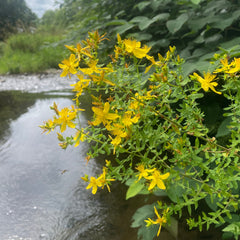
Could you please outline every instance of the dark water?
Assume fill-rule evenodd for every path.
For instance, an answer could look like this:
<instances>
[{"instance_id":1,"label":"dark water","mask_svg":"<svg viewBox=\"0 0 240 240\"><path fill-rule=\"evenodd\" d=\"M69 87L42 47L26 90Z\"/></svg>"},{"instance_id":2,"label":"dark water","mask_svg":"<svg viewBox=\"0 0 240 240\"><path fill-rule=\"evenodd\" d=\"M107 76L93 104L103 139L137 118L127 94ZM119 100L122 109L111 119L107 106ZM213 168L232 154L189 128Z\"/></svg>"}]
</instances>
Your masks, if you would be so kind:
<instances>
[{"instance_id":1,"label":"dark water","mask_svg":"<svg viewBox=\"0 0 240 240\"><path fill-rule=\"evenodd\" d=\"M126 235L132 239L136 239L136 233L128 227L132 209L130 205L124 201L125 189L121 189L116 183L113 187L113 191L110 195L104 191L92 196L91 192L85 189L87 185L79 178L85 174L94 175L99 172L101 168L94 159L86 165L85 157L88 146L84 143L77 148L71 147L65 151L60 148L55 134L41 134L41 130L38 126L52 117L53 112L48 108L55 101L61 108L72 104L71 97L68 92L42 93L24 93L17 91L1 91L0 96L0 240L33 240L42 239L65 240L72 239L95 240L126 239ZM87 121L83 115L81 119L83 123ZM63 175L62 170L67 170Z\"/></svg>"}]
</instances>

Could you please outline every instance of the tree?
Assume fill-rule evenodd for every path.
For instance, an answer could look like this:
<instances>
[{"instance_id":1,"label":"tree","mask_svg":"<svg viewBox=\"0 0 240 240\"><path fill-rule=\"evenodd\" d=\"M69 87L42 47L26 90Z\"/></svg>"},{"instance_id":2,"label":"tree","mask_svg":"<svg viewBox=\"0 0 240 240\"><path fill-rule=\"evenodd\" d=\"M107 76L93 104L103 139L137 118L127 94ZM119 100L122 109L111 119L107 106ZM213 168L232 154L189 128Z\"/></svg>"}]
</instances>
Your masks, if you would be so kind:
<instances>
[{"instance_id":1,"label":"tree","mask_svg":"<svg viewBox=\"0 0 240 240\"><path fill-rule=\"evenodd\" d=\"M21 30L22 31L26 30L29 27L34 24L34 21L36 21L37 17L27 6L25 2L25 0L4 0L1 2L0 13L0 40L3 40L11 33L17 32Z\"/></svg>"}]
</instances>

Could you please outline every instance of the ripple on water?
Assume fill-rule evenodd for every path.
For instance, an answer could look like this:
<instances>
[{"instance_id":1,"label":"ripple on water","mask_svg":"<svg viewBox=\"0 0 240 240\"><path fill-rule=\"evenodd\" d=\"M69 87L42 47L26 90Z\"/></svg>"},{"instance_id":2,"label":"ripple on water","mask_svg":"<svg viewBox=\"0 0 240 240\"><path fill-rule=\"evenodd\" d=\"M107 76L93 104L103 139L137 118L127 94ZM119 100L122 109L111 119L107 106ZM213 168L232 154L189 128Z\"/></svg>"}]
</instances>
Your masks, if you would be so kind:
<instances>
[{"instance_id":1,"label":"ripple on water","mask_svg":"<svg viewBox=\"0 0 240 240\"><path fill-rule=\"evenodd\" d=\"M33 101L34 105L30 106L24 113L14 120L10 120L9 129L6 134L2 135L0 151L0 173L1 179L0 190L1 194L0 209L0 240L17 239L29 239L33 240L42 239L49 239L53 233L53 229L61 214L61 209L69 195L78 184L79 178L85 174L94 174L98 168L96 164L89 164L86 168L85 157L87 146L83 144L81 148L72 148L65 151L59 148L57 139L54 134L45 135L41 134L41 130L38 126L44 121L52 117L52 111L48 108L54 101L58 103L60 107L68 106L72 104L70 96L62 96L55 99L53 97ZM64 174L61 172L66 169L69 170ZM83 122L86 121L83 116Z\"/></svg>"}]
</instances>

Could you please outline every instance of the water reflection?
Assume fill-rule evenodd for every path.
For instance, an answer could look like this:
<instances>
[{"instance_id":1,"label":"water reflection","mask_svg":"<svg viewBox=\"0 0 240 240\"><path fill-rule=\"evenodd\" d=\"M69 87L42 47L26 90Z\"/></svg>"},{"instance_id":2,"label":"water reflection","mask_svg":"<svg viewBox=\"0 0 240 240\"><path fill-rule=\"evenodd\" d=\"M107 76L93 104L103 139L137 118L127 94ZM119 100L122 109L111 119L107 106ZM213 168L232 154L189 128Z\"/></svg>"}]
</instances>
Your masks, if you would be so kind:
<instances>
[{"instance_id":1,"label":"water reflection","mask_svg":"<svg viewBox=\"0 0 240 240\"><path fill-rule=\"evenodd\" d=\"M54 223L58 221L61 207L65 200L78 183L79 177L86 173L92 174L97 168L93 161L87 168L84 161L86 145L75 149L72 148L65 151L61 150L57 143L56 136L52 135L41 135L41 130L37 127L45 120L51 117L52 113L49 108L53 101L59 102L60 107L71 105L71 99L61 97L57 99L31 99L26 105L24 101L22 108L23 114L17 118L17 115L20 115L20 111L14 112L14 115L9 116L16 120L5 119L9 123L8 133L1 139L0 156L0 171L1 181L0 190L1 194L0 209L0 239L37 239L42 238L49 239ZM10 109L15 105L15 109L20 109L20 107L10 101L10 105L5 108ZM60 173L66 169L69 170L64 174ZM4 118L0 120L4 122ZM7 95L4 96L8 99ZM31 106L35 101L35 104Z\"/></svg>"},{"instance_id":2,"label":"water reflection","mask_svg":"<svg viewBox=\"0 0 240 240\"><path fill-rule=\"evenodd\" d=\"M35 240L39 239L64 240L110 240L136 239L136 232L129 228L130 217L136 206L131 205L131 202L125 203L123 193L125 189L117 184L113 186L111 195L103 191L93 196L85 189L86 185L79 178L85 174L94 175L101 170L96 161L90 161L87 167L84 159L88 147L85 143L76 148L69 148L65 151L60 149L55 134L43 135L39 126L44 121L52 117L52 112L49 107L55 100L61 108L72 104L71 97L64 93L38 94L32 94L17 92L2 92L0 96L5 100L1 104L0 110L1 114L1 124L4 128L0 137L0 195L0 240ZM88 121L82 115L82 123ZM63 175L62 170L67 170ZM86 104L89 101L85 99Z\"/></svg>"}]
</instances>

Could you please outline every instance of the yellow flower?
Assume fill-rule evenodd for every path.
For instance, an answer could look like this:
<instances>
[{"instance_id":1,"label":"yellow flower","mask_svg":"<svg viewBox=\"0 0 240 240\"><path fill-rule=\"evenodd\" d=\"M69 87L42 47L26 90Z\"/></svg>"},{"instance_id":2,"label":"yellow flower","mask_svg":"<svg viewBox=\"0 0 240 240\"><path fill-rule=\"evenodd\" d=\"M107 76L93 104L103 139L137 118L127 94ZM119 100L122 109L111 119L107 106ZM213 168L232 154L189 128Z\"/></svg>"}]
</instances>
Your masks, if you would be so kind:
<instances>
[{"instance_id":1,"label":"yellow flower","mask_svg":"<svg viewBox=\"0 0 240 240\"><path fill-rule=\"evenodd\" d=\"M129 53L131 53L136 57L140 59L141 59L147 56L147 54L150 50L152 48L145 45L142 49L141 46L141 42L139 42L135 40L126 39L123 41L125 46L125 50Z\"/></svg>"},{"instance_id":2,"label":"yellow flower","mask_svg":"<svg viewBox=\"0 0 240 240\"><path fill-rule=\"evenodd\" d=\"M156 169L155 168L153 169L145 169L143 164L139 164L141 165L137 165L139 166L135 168L141 173L137 175L138 177L138 181L141 180L142 177L146 178L150 175L148 174L152 172Z\"/></svg>"},{"instance_id":3,"label":"yellow flower","mask_svg":"<svg viewBox=\"0 0 240 240\"><path fill-rule=\"evenodd\" d=\"M76 74L77 72L76 67L78 67L79 62L77 60L74 54L71 54L69 58L70 59L66 59L62 61L62 64L59 64L59 67L63 69L63 71L61 75L60 76L60 77L64 77L68 75L69 75L69 78L70 76L71 78L70 73L72 74Z\"/></svg>"},{"instance_id":4,"label":"yellow flower","mask_svg":"<svg viewBox=\"0 0 240 240\"><path fill-rule=\"evenodd\" d=\"M124 126L128 127L132 125L133 123L137 123L140 117L140 114L138 114L133 117L132 116L132 112L129 112L129 111L125 113L122 119L122 124L123 122Z\"/></svg>"},{"instance_id":5,"label":"yellow flower","mask_svg":"<svg viewBox=\"0 0 240 240\"><path fill-rule=\"evenodd\" d=\"M96 179L95 177L91 177L89 183L89 185L85 188L88 189L92 188L92 194L96 194L98 187L102 187L102 183L98 180L100 179Z\"/></svg>"},{"instance_id":6,"label":"yellow flower","mask_svg":"<svg viewBox=\"0 0 240 240\"><path fill-rule=\"evenodd\" d=\"M75 124L73 122L75 119L77 115L77 109L74 109L73 105L72 108L72 109L67 108L67 107L62 109L59 113L58 119L57 117L53 122L61 126L60 129L61 132L64 132L66 130L66 126L67 126L71 128L75 128ZM81 109L80 109L78 110L83 110Z\"/></svg>"},{"instance_id":7,"label":"yellow flower","mask_svg":"<svg viewBox=\"0 0 240 240\"><path fill-rule=\"evenodd\" d=\"M84 79L84 76L82 75L77 75L77 76L79 80L77 83L70 85L71 86L75 88L72 90L76 92L76 99L80 96L81 96L84 89L85 88L87 88L90 82L90 79Z\"/></svg>"},{"instance_id":8,"label":"yellow flower","mask_svg":"<svg viewBox=\"0 0 240 240\"><path fill-rule=\"evenodd\" d=\"M215 87L219 84L217 82L213 82L214 78L215 80L216 75L213 75L209 72L205 73L204 71L204 78L200 77L197 73L192 73L194 74L190 77L192 77L196 79L201 83L201 87L202 87L204 91L208 91L209 89L209 88L213 91L218 94L221 94L221 92L216 91L214 87Z\"/></svg>"},{"instance_id":9,"label":"yellow flower","mask_svg":"<svg viewBox=\"0 0 240 240\"><path fill-rule=\"evenodd\" d=\"M90 183L89 184L86 188L87 189L93 188L92 189L92 194L96 194L98 187L101 187L103 189L105 185L106 185L109 192L110 192L109 182L114 181L116 180L114 179L107 179L106 176L107 172L107 168L105 167L103 167L103 172L98 178L92 177L90 178L90 182L87 175L84 177L81 178L85 181Z\"/></svg>"},{"instance_id":10,"label":"yellow flower","mask_svg":"<svg viewBox=\"0 0 240 240\"><path fill-rule=\"evenodd\" d=\"M214 71L214 73L225 72L227 72L231 66L231 64L228 64L228 58L227 57L225 58L220 60L221 64L222 64L222 68L219 68Z\"/></svg>"},{"instance_id":11,"label":"yellow flower","mask_svg":"<svg viewBox=\"0 0 240 240\"><path fill-rule=\"evenodd\" d=\"M163 212L163 216L161 218L155 206L154 207L154 211L157 217L157 219L155 220L150 219L152 218L147 218L149 219L144 221L148 224L146 226L148 227L154 224L155 226L155 224L159 224L159 230L158 228L157 238L160 234L162 225L166 223L167 222L166 213L168 212L168 208L167 210Z\"/></svg>"},{"instance_id":12,"label":"yellow flower","mask_svg":"<svg viewBox=\"0 0 240 240\"><path fill-rule=\"evenodd\" d=\"M97 66L98 60L91 60L88 64L88 68L79 68L79 69L83 74L90 75L93 73L100 73L105 70L106 70L106 71L110 69L108 68L101 68Z\"/></svg>"},{"instance_id":13,"label":"yellow flower","mask_svg":"<svg viewBox=\"0 0 240 240\"><path fill-rule=\"evenodd\" d=\"M149 186L148 188L149 192L151 190L157 185L159 189L161 189L165 190L166 188L163 181L164 180L168 178L170 174L168 173L161 175L159 171L155 169L154 170L151 176L145 177L147 179L151 181Z\"/></svg>"},{"instance_id":14,"label":"yellow flower","mask_svg":"<svg viewBox=\"0 0 240 240\"><path fill-rule=\"evenodd\" d=\"M118 116L120 115L113 113L109 113L110 107L110 106L109 102L105 102L103 109L102 107L92 107L92 111L93 111L95 115L95 120L91 123L95 126L98 125L102 123L105 125L109 123L109 121L112 121L120 117Z\"/></svg>"},{"instance_id":15,"label":"yellow flower","mask_svg":"<svg viewBox=\"0 0 240 240\"><path fill-rule=\"evenodd\" d=\"M80 141L83 142L85 141L87 133L85 135L84 130L83 128L81 131L77 131L77 132L74 138L73 139L75 142L75 147L77 147L80 143Z\"/></svg>"},{"instance_id":16,"label":"yellow flower","mask_svg":"<svg viewBox=\"0 0 240 240\"><path fill-rule=\"evenodd\" d=\"M47 135L48 134L52 131L53 131L56 125L54 122L55 121L52 121L51 119L49 120L46 122L45 121L45 125L40 125L39 127L43 129L43 133L45 133L45 131Z\"/></svg>"},{"instance_id":17,"label":"yellow flower","mask_svg":"<svg viewBox=\"0 0 240 240\"><path fill-rule=\"evenodd\" d=\"M228 71L225 72L232 74L233 73L239 72L240 70L240 58L234 58L234 59L231 64L231 65L235 66L233 68Z\"/></svg>"},{"instance_id":18,"label":"yellow flower","mask_svg":"<svg viewBox=\"0 0 240 240\"><path fill-rule=\"evenodd\" d=\"M146 58L150 61L151 61L152 64L150 66L146 67L145 72L146 73L150 70L152 66L156 66L161 67L164 59L161 55L162 54L158 54L159 60L160 61L155 61L154 57L152 56L147 55Z\"/></svg>"},{"instance_id":19,"label":"yellow flower","mask_svg":"<svg viewBox=\"0 0 240 240\"><path fill-rule=\"evenodd\" d=\"M114 179L106 179L107 168L105 167L103 167L103 173L99 176L98 180L101 184L101 186L103 189L105 185L106 185L109 192L111 192L110 189L109 184L108 186L109 182L114 181L116 180Z\"/></svg>"},{"instance_id":20,"label":"yellow flower","mask_svg":"<svg viewBox=\"0 0 240 240\"><path fill-rule=\"evenodd\" d=\"M117 146L121 143L122 138L126 138L128 135L129 134L125 131L125 127L123 125L116 123L114 124L112 125L114 126L108 125L106 127L109 132L110 130L112 134L115 135L115 138L113 138L110 136L108 137L112 140L111 143L114 147L114 151L113 154L115 154L115 150Z\"/></svg>"},{"instance_id":21,"label":"yellow flower","mask_svg":"<svg viewBox=\"0 0 240 240\"><path fill-rule=\"evenodd\" d=\"M79 42L76 46L76 48L75 48L71 46L65 45L66 49L67 48L72 52L76 54L77 54L78 58L78 62L79 61L81 60L81 56L82 54L88 56L90 58L92 58L88 49L89 48L88 46L83 48L82 47L80 43Z\"/></svg>"},{"instance_id":22,"label":"yellow flower","mask_svg":"<svg viewBox=\"0 0 240 240\"><path fill-rule=\"evenodd\" d=\"M97 83L98 84L102 83L103 82L104 82L112 86L116 85L115 84L109 80L104 77L105 73L105 71L102 71L100 74L100 76L95 75L91 75L89 76L92 80L92 81Z\"/></svg>"}]
</instances>

